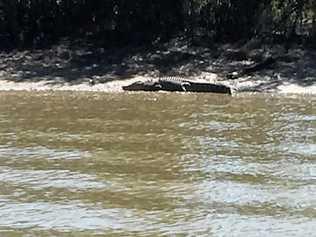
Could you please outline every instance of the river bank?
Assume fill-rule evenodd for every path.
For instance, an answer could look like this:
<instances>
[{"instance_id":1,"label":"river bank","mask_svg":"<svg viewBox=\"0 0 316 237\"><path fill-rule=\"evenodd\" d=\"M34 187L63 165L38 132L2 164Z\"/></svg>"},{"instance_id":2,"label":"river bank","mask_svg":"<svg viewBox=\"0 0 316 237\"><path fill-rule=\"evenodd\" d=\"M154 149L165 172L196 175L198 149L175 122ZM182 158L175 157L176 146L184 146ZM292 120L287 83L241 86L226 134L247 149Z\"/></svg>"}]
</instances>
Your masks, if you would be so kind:
<instances>
[{"instance_id":1,"label":"river bank","mask_svg":"<svg viewBox=\"0 0 316 237\"><path fill-rule=\"evenodd\" d=\"M122 87L137 81L144 81L165 76L178 76L193 80L200 80L224 84L232 87L238 91L246 87L248 91L252 91L272 93L293 93L316 94L316 51L297 47L287 50L281 46L265 47L250 43L243 45L224 45L209 47L196 46L188 45L185 41L176 40L150 48L138 47L130 47L115 49L96 48L90 45L72 45L68 42L63 42L46 50L30 50L6 52L0 53L0 91L16 90L39 91L45 90L122 92ZM278 55L278 59L274 64L250 74L244 75L234 79L228 79L227 74L238 71L267 57Z\"/></svg>"}]
</instances>

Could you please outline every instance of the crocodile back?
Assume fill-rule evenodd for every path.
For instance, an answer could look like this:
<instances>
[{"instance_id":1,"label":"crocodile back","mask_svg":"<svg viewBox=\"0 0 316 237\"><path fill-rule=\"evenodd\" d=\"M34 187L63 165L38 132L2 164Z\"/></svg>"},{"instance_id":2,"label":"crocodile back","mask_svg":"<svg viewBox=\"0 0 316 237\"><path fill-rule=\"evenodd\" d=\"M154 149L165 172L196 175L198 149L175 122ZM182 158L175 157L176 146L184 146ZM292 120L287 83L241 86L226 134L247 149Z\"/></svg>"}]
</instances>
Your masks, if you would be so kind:
<instances>
[{"instance_id":1,"label":"crocodile back","mask_svg":"<svg viewBox=\"0 0 316 237\"><path fill-rule=\"evenodd\" d=\"M169 77L159 77L158 81L161 82L173 82L177 83L176 82L180 83L185 82L189 82L191 81L187 78L178 76L171 76Z\"/></svg>"}]
</instances>

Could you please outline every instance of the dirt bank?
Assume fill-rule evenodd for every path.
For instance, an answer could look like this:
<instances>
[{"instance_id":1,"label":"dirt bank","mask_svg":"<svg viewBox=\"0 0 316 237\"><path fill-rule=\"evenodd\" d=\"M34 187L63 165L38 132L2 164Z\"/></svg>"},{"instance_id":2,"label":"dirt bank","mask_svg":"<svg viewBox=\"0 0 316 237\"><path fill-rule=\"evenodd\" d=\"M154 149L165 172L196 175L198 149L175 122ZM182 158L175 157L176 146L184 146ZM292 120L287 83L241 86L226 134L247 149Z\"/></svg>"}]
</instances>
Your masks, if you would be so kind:
<instances>
[{"instance_id":1,"label":"dirt bank","mask_svg":"<svg viewBox=\"0 0 316 237\"><path fill-rule=\"evenodd\" d=\"M213 47L203 47L191 46L180 40L175 40L168 43L148 48L135 48L129 47L117 49L110 49L98 48L88 45L73 46L69 43L65 42L46 50L30 50L0 53L0 90L52 90L122 92L121 87L138 80L146 80L163 76L179 76L194 80L204 80L212 82L220 82L233 87L238 91L242 91L244 87L249 91L280 93L295 93L316 94L316 51L304 49L298 47L286 51L280 46L268 47L257 47L249 44L240 46L224 45ZM277 59L275 63L259 70L233 79L228 79L227 74L240 70L261 61L267 57L273 57L277 55Z\"/></svg>"}]
</instances>

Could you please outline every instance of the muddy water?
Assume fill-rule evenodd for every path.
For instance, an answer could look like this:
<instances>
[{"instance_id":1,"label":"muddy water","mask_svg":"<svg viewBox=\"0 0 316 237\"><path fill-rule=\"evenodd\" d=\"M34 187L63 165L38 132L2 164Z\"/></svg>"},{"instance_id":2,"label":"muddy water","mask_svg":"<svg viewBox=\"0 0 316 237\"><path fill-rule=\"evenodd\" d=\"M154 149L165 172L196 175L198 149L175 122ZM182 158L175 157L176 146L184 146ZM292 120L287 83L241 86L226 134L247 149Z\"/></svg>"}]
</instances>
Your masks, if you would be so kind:
<instances>
[{"instance_id":1,"label":"muddy water","mask_svg":"<svg viewBox=\"0 0 316 237\"><path fill-rule=\"evenodd\" d=\"M0 236L243 236L315 236L316 230L316 97L229 96L169 94L122 94L55 92L0 92Z\"/></svg>"}]
</instances>

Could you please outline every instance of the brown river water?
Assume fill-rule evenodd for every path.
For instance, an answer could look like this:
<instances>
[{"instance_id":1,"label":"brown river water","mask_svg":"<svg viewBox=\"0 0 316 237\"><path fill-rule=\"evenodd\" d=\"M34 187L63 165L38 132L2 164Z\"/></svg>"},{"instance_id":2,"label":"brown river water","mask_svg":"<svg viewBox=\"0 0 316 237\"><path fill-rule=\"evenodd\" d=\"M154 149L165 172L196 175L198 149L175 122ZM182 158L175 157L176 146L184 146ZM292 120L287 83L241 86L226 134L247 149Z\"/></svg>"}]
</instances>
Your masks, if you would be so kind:
<instances>
[{"instance_id":1,"label":"brown river water","mask_svg":"<svg viewBox=\"0 0 316 237\"><path fill-rule=\"evenodd\" d=\"M287 236L316 236L316 96L292 96L246 95L230 97L225 95L148 93L46 92L0 92L0 236L10 237L21 236Z\"/></svg>"}]
</instances>

